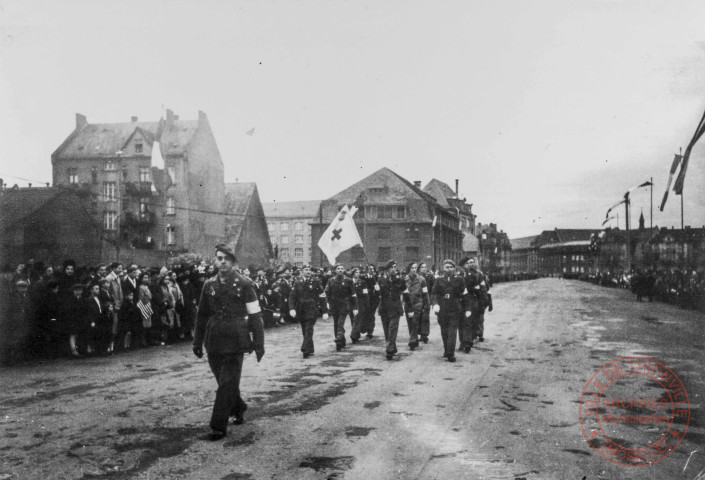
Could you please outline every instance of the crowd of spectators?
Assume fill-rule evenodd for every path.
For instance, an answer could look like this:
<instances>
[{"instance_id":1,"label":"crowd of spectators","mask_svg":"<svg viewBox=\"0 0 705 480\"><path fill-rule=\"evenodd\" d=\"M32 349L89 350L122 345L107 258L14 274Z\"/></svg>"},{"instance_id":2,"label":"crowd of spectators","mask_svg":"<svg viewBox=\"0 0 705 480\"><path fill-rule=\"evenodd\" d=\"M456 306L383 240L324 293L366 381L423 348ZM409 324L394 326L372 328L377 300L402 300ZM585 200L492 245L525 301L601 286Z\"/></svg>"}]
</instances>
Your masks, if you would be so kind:
<instances>
[{"instance_id":1,"label":"crowd of spectators","mask_svg":"<svg viewBox=\"0 0 705 480\"><path fill-rule=\"evenodd\" d=\"M685 309L691 309L705 312L705 273L701 272L677 269L668 270L637 269L629 271L611 272L607 271L589 275L584 275L579 278L602 286L629 289L636 295L637 301L658 301L678 306Z\"/></svg>"}]
</instances>

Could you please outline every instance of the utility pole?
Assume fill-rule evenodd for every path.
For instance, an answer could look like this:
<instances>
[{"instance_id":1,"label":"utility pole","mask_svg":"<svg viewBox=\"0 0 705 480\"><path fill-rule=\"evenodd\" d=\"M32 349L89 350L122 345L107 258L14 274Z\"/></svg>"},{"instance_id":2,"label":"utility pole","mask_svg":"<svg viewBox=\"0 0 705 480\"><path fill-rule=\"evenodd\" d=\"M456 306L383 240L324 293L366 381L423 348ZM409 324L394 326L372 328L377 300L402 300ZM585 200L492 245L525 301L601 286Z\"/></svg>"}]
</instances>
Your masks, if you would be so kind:
<instances>
[{"instance_id":1,"label":"utility pole","mask_svg":"<svg viewBox=\"0 0 705 480\"><path fill-rule=\"evenodd\" d=\"M627 192L624 197L625 199L625 209L626 217L625 221L626 235L626 270L627 272L631 270L630 245L630 224L629 207L630 201L629 196L629 192Z\"/></svg>"}]
</instances>

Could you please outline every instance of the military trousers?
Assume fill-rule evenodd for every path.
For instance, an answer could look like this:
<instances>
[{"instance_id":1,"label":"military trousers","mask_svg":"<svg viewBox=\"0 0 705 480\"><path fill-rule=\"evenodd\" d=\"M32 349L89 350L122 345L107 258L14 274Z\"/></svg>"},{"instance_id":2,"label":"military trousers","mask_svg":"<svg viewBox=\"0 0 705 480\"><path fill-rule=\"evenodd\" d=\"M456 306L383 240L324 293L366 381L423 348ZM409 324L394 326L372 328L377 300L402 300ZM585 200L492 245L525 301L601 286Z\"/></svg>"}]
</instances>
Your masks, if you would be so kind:
<instances>
[{"instance_id":1,"label":"military trousers","mask_svg":"<svg viewBox=\"0 0 705 480\"><path fill-rule=\"evenodd\" d=\"M385 336L386 346L386 354L395 354L397 351L396 343L399 324L399 315L388 316L386 313L381 315L382 324Z\"/></svg>"},{"instance_id":2,"label":"military trousers","mask_svg":"<svg viewBox=\"0 0 705 480\"><path fill-rule=\"evenodd\" d=\"M409 335L409 346L418 346L419 340L420 326L422 313L422 309L419 308L409 312L406 315L408 329Z\"/></svg>"},{"instance_id":3,"label":"military trousers","mask_svg":"<svg viewBox=\"0 0 705 480\"><path fill-rule=\"evenodd\" d=\"M423 338L428 338L430 331L430 307L425 307L427 308L422 309L419 327L419 335Z\"/></svg>"},{"instance_id":4,"label":"military trousers","mask_svg":"<svg viewBox=\"0 0 705 480\"><path fill-rule=\"evenodd\" d=\"M336 345L343 347L346 345L345 332L344 324L346 319L348 315L348 311L339 311L332 313L334 332L334 336Z\"/></svg>"},{"instance_id":5,"label":"military trousers","mask_svg":"<svg viewBox=\"0 0 705 480\"><path fill-rule=\"evenodd\" d=\"M458 335L461 349L472 347L475 334L475 326L477 313L473 310L469 318L465 316L465 312L459 313L459 322Z\"/></svg>"},{"instance_id":6,"label":"military trousers","mask_svg":"<svg viewBox=\"0 0 705 480\"><path fill-rule=\"evenodd\" d=\"M350 313L352 325L351 335L351 339L355 340L359 340L361 338L362 326L365 320L367 312L367 308L361 306L358 311L358 314L353 316L351 311Z\"/></svg>"},{"instance_id":7,"label":"military trousers","mask_svg":"<svg viewBox=\"0 0 705 480\"><path fill-rule=\"evenodd\" d=\"M243 414L247 407L240 394L240 382L244 357L243 353L215 354L208 352L208 359L209 365L216 379L218 386L210 423L211 429L226 433L229 417Z\"/></svg>"},{"instance_id":8,"label":"military trousers","mask_svg":"<svg viewBox=\"0 0 705 480\"><path fill-rule=\"evenodd\" d=\"M444 313L442 310L438 315L438 322L440 326L444 349L444 357L454 357L455 353L456 338L458 334L459 319L462 317L464 318L464 314L459 312L452 312Z\"/></svg>"},{"instance_id":9,"label":"military trousers","mask_svg":"<svg viewBox=\"0 0 705 480\"><path fill-rule=\"evenodd\" d=\"M314 328L316 321L315 317L314 319L306 319L300 320L301 328L302 328L303 340L301 347L301 351L305 354L314 354L314 344L313 340Z\"/></svg>"},{"instance_id":10,"label":"military trousers","mask_svg":"<svg viewBox=\"0 0 705 480\"><path fill-rule=\"evenodd\" d=\"M370 335L373 333L375 326L375 313L379 304L371 301L369 306L366 310L363 320L361 328L361 333L366 333Z\"/></svg>"},{"instance_id":11,"label":"military trousers","mask_svg":"<svg viewBox=\"0 0 705 480\"><path fill-rule=\"evenodd\" d=\"M474 338L484 338L484 308L478 315L474 317L473 328L474 334Z\"/></svg>"}]
</instances>

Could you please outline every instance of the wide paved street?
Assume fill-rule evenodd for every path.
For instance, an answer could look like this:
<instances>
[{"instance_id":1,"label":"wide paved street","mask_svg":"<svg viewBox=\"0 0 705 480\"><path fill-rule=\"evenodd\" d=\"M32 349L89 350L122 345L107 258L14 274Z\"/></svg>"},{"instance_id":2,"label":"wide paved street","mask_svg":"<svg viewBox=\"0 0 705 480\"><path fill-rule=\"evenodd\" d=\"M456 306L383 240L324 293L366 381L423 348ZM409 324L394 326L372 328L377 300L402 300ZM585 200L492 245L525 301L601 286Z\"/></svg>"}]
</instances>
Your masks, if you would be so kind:
<instances>
[{"instance_id":1,"label":"wide paved street","mask_svg":"<svg viewBox=\"0 0 705 480\"><path fill-rule=\"evenodd\" d=\"M125 353L111 357L34 363L0 371L0 479L136 478L141 479L459 479L695 479L705 468L705 417L703 413L705 315L658 303L638 303L630 292L554 278L497 285L493 290L495 311L486 314L486 340L468 355L459 352L455 365L443 360L439 327L432 317L431 341L414 352L408 351L406 321L401 321L398 358L386 362L380 319L374 338L335 353L331 320L317 322L315 355L304 361L299 351L301 331L296 324L267 331L265 357L259 365L252 355L246 357L241 387L249 408L244 426L231 426L227 438L219 442L204 441L216 386L205 360L197 360L186 343ZM691 418L684 440L670 456L651 466L627 467L608 462L588 444L580 424L580 399L586 384L603 365L624 356L649 357L667 366L682 379L691 404ZM631 425L620 430L621 441L637 443L645 428Z\"/></svg>"}]
</instances>

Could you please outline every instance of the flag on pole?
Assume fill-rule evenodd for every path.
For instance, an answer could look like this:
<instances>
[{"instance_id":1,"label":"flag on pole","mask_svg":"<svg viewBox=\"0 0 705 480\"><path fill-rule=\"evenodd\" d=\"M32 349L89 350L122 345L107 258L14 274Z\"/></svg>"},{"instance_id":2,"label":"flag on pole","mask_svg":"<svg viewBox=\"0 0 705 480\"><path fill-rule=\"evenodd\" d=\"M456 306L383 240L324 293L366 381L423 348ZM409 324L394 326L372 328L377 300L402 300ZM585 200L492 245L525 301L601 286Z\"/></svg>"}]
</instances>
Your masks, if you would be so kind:
<instances>
[{"instance_id":1,"label":"flag on pole","mask_svg":"<svg viewBox=\"0 0 705 480\"><path fill-rule=\"evenodd\" d=\"M678 195L682 195L685 177L688 165L690 154L692 149L696 143L705 132L705 113L704 113L692 138L684 153L680 171L674 185L674 192Z\"/></svg>"},{"instance_id":2,"label":"flag on pole","mask_svg":"<svg viewBox=\"0 0 705 480\"><path fill-rule=\"evenodd\" d=\"M616 218L615 216L610 216L608 217L603 221L602 226L603 226L608 222Z\"/></svg>"},{"instance_id":3,"label":"flag on pole","mask_svg":"<svg viewBox=\"0 0 705 480\"><path fill-rule=\"evenodd\" d=\"M173 180L165 166L165 162L162 155L159 141L155 140L152 146L151 159L152 187L152 193L159 192L159 193L166 192L173 183Z\"/></svg>"},{"instance_id":4,"label":"flag on pole","mask_svg":"<svg viewBox=\"0 0 705 480\"><path fill-rule=\"evenodd\" d=\"M605 222L609 219L609 215L612 210L617 207L623 203L624 203L625 199L623 199L608 209L606 214L606 218ZM604 223L603 224L604 226Z\"/></svg>"},{"instance_id":5,"label":"flag on pole","mask_svg":"<svg viewBox=\"0 0 705 480\"><path fill-rule=\"evenodd\" d=\"M676 154L673 161L670 171L668 180L666 188L660 207L659 206L660 211L663 211L667 200L669 191L673 177L683 157L680 155Z\"/></svg>"},{"instance_id":6,"label":"flag on pole","mask_svg":"<svg viewBox=\"0 0 705 480\"><path fill-rule=\"evenodd\" d=\"M648 187L646 186L651 186L654 184L650 181L646 181L637 187L637 188Z\"/></svg>"},{"instance_id":7,"label":"flag on pole","mask_svg":"<svg viewBox=\"0 0 705 480\"><path fill-rule=\"evenodd\" d=\"M363 246L360 236L353 220L354 215L358 209L354 205L350 210L346 204L324 232L319 240L318 245L326 256L330 264L334 265L338 256L343 252L357 245Z\"/></svg>"}]
</instances>

